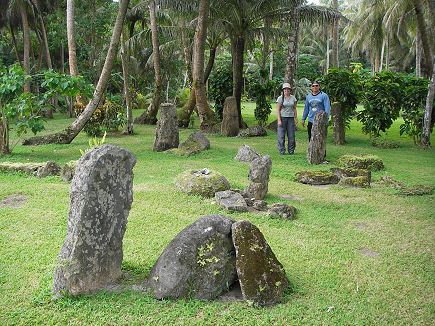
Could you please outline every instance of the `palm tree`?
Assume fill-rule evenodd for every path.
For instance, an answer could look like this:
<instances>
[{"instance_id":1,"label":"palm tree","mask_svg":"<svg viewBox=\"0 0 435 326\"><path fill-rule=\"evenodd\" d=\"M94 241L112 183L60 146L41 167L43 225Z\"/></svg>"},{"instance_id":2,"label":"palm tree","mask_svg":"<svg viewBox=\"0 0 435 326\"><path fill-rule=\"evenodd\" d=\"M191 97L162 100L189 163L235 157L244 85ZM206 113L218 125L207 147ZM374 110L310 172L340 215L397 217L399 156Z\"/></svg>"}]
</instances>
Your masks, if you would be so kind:
<instances>
[{"instance_id":1,"label":"palm tree","mask_svg":"<svg viewBox=\"0 0 435 326\"><path fill-rule=\"evenodd\" d=\"M68 51L70 75L75 76L79 75L77 63L76 49L74 31L74 21L75 23L74 14L75 16L74 0L67 0L67 20L66 18L67 26Z\"/></svg>"},{"instance_id":2,"label":"palm tree","mask_svg":"<svg viewBox=\"0 0 435 326\"><path fill-rule=\"evenodd\" d=\"M111 72L112 67L117 51L119 41L123 26L124 19L127 9L130 0L120 0L118 12L105 62L92 99L88 104L80 116L68 127L64 130L55 134L45 136L33 137L23 142L23 145L36 145L53 143L64 144L69 144L83 128L86 123L90 118L102 100Z\"/></svg>"}]
</instances>

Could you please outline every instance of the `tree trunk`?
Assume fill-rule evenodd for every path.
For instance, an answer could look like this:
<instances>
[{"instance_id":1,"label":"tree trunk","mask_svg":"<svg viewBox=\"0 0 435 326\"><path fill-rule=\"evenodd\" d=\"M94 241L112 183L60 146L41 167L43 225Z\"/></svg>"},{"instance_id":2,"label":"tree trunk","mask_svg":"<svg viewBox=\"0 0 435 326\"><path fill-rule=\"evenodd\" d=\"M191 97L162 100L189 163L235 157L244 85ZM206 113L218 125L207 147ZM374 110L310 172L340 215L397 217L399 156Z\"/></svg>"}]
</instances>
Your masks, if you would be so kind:
<instances>
[{"instance_id":1,"label":"tree trunk","mask_svg":"<svg viewBox=\"0 0 435 326\"><path fill-rule=\"evenodd\" d=\"M146 124L155 125L157 121L157 115L159 108L161 100L162 87L161 68L160 61L159 42L157 28L155 8L155 4L154 0L149 2L150 21L152 37L153 55L153 60L155 76L155 87L152 101L146 111L142 115L135 119L134 123L141 124Z\"/></svg>"},{"instance_id":2,"label":"tree trunk","mask_svg":"<svg viewBox=\"0 0 435 326\"><path fill-rule=\"evenodd\" d=\"M204 71L204 56L206 37L207 29L208 11L209 13L210 0L201 0L199 6L199 10L197 26L194 42L194 52L193 75L193 85L195 89L196 102L200 120L200 129L203 131L210 131L216 121L215 117L208 104L205 92Z\"/></svg>"},{"instance_id":3,"label":"tree trunk","mask_svg":"<svg viewBox=\"0 0 435 326\"><path fill-rule=\"evenodd\" d=\"M189 126L190 120L191 115L196 106L196 97L195 90L192 86L190 90L190 95L188 105L179 112L178 117L178 123L179 127L186 128Z\"/></svg>"},{"instance_id":4,"label":"tree trunk","mask_svg":"<svg viewBox=\"0 0 435 326\"><path fill-rule=\"evenodd\" d=\"M66 129L58 133L46 136L33 137L23 142L23 145L36 145L52 143L65 144L69 144L77 135L82 129L88 120L89 120L102 99L107 86L107 84L111 74L112 65L115 58L125 16L129 2L129 0L121 0L119 3L119 8L112 35L104 66L95 90L93 98L88 104L80 116Z\"/></svg>"},{"instance_id":5,"label":"tree trunk","mask_svg":"<svg viewBox=\"0 0 435 326\"><path fill-rule=\"evenodd\" d=\"M264 18L264 26L267 32L262 34L263 42L263 46L261 62L261 66L260 68L262 72L260 74L260 82L263 83L265 82L265 78L267 78L266 72L266 68L267 58L269 53L270 43L270 39L269 34L267 30L272 26L272 21L271 17L268 17Z\"/></svg>"},{"instance_id":6,"label":"tree trunk","mask_svg":"<svg viewBox=\"0 0 435 326\"><path fill-rule=\"evenodd\" d=\"M124 34L125 33L121 32L121 60L123 76L123 82L125 101L126 105L127 121L126 127L123 133L126 134L133 134L133 121L132 114L131 99L128 81L129 77L128 63L126 59L124 39Z\"/></svg>"},{"instance_id":7,"label":"tree trunk","mask_svg":"<svg viewBox=\"0 0 435 326\"><path fill-rule=\"evenodd\" d=\"M50 56L48 41L45 26L40 9L39 5L38 0L32 0L33 3L36 9L39 22L41 29L42 38L44 49L44 56L45 54L48 69L52 69L53 67L52 68L51 54Z\"/></svg>"},{"instance_id":8,"label":"tree trunk","mask_svg":"<svg viewBox=\"0 0 435 326\"><path fill-rule=\"evenodd\" d=\"M416 36L415 44L416 46L416 66L415 70L416 78L421 78L421 60L422 58L421 39L419 31L417 29Z\"/></svg>"},{"instance_id":9,"label":"tree trunk","mask_svg":"<svg viewBox=\"0 0 435 326\"><path fill-rule=\"evenodd\" d=\"M286 62L284 78L283 82L286 82L290 84L292 91L294 87L294 80L297 68L298 55L299 39L299 33L300 17L299 12L293 11L289 19L290 23L290 30L288 36L288 45Z\"/></svg>"},{"instance_id":10,"label":"tree trunk","mask_svg":"<svg viewBox=\"0 0 435 326\"><path fill-rule=\"evenodd\" d=\"M21 63L21 59L18 50L17 42L16 40L14 31L12 26L10 23L9 27L10 27L11 36L13 43L14 51L18 61L19 62Z\"/></svg>"},{"instance_id":11,"label":"tree trunk","mask_svg":"<svg viewBox=\"0 0 435 326\"><path fill-rule=\"evenodd\" d=\"M379 67L378 71L381 72L382 72L383 68L383 61L385 49L385 40L383 40L381 51L380 60Z\"/></svg>"},{"instance_id":12,"label":"tree trunk","mask_svg":"<svg viewBox=\"0 0 435 326\"><path fill-rule=\"evenodd\" d=\"M269 71L269 79L272 80L273 78L273 74L274 54L273 49L270 53Z\"/></svg>"},{"instance_id":13,"label":"tree trunk","mask_svg":"<svg viewBox=\"0 0 435 326\"><path fill-rule=\"evenodd\" d=\"M390 37L389 33L387 33L386 46L386 53L385 58L386 56L385 62L386 60L386 65L385 70L388 71L389 71L390 53Z\"/></svg>"},{"instance_id":14,"label":"tree trunk","mask_svg":"<svg viewBox=\"0 0 435 326\"><path fill-rule=\"evenodd\" d=\"M324 74L328 74L328 72L330 65L330 28L328 25L327 30L326 37L326 62L325 67Z\"/></svg>"},{"instance_id":15,"label":"tree trunk","mask_svg":"<svg viewBox=\"0 0 435 326\"><path fill-rule=\"evenodd\" d=\"M67 33L68 47L69 65L70 75L74 76L78 76L79 74L78 70L76 52L74 32L74 0L67 0Z\"/></svg>"},{"instance_id":16,"label":"tree trunk","mask_svg":"<svg viewBox=\"0 0 435 326\"><path fill-rule=\"evenodd\" d=\"M339 21L338 19L334 19L333 26L333 66L335 67L339 67ZM338 10L338 0L333 0L333 7L337 12Z\"/></svg>"},{"instance_id":17,"label":"tree trunk","mask_svg":"<svg viewBox=\"0 0 435 326\"><path fill-rule=\"evenodd\" d=\"M204 82L206 83L209 77L213 67L216 55L217 48L215 47L211 47L210 50L210 54L209 59L204 75Z\"/></svg>"},{"instance_id":18,"label":"tree trunk","mask_svg":"<svg viewBox=\"0 0 435 326\"><path fill-rule=\"evenodd\" d=\"M338 145L344 145L345 143L345 126L342 112L342 108L341 103L337 102L333 102L331 106L331 117L333 129L334 142Z\"/></svg>"},{"instance_id":19,"label":"tree trunk","mask_svg":"<svg viewBox=\"0 0 435 326\"><path fill-rule=\"evenodd\" d=\"M424 19L423 8L421 0L413 0L414 4L414 8L416 16L418 30L420 33L422 44L423 50L425 57L424 63L429 76L433 75L432 74L433 64L433 52L431 46L431 42L430 44L431 39L429 36L430 31L426 28L426 24Z\"/></svg>"},{"instance_id":20,"label":"tree trunk","mask_svg":"<svg viewBox=\"0 0 435 326\"><path fill-rule=\"evenodd\" d=\"M30 74L30 33L26 10L25 5L23 1L20 1L19 4L20 13L22 22L23 34L23 66L25 74L28 75ZM30 82L31 81L27 80L24 85L24 93L30 92Z\"/></svg>"},{"instance_id":21,"label":"tree trunk","mask_svg":"<svg viewBox=\"0 0 435 326\"><path fill-rule=\"evenodd\" d=\"M232 37L231 40L232 64L233 70L233 95L236 99L236 103L238 112L239 124L239 128L247 127L243 121L241 113L241 99L243 84L243 74L244 58L243 60L244 53L245 39L244 35L239 34Z\"/></svg>"},{"instance_id":22,"label":"tree trunk","mask_svg":"<svg viewBox=\"0 0 435 326\"><path fill-rule=\"evenodd\" d=\"M181 35L183 47L183 51L185 63L185 67L189 82L189 86L191 85L193 81L192 70L192 55L190 49L189 43L185 32L185 23L183 18L180 19Z\"/></svg>"},{"instance_id":23,"label":"tree trunk","mask_svg":"<svg viewBox=\"0 0 435 326\"><path fill-rule=\"evenodd\" d=\"M0 117L1 121L0 128L0 153L4 154L8 154L10 153L9 144L9 130L8 121L0 111Z\"/></svg>"},{"instance_id":24,"label":"tree trunk","mask_svg":"<svg viewBox=\"0 0 435 326\"><path fill-rule=\"evenodd\" d=\"M430 137L432 122L432 117L433 105L435 89L435 63L432 69L432 75L427 96L425 110L424 115L423 132L422 130L421 141L422 145L426 147L430 147ZM432 61L435 61L435 57L434 60Z\"/></svg>"}]
</instances>

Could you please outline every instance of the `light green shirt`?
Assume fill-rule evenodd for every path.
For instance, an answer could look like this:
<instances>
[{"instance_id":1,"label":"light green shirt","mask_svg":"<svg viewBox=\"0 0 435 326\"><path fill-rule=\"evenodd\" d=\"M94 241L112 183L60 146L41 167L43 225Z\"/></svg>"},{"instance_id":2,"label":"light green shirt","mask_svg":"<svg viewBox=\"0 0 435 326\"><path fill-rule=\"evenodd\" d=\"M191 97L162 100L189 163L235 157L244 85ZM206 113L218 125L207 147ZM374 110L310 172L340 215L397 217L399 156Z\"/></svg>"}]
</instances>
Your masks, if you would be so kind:
<instances>
[{"instance_id":1,"label":"light green shirt","mask_svg":"<svg viewBox=\"0 0 435 326\"><path fill-rule=\"evenodd\" d=\"M289 99L288 99L284 97L284 101L282 100L283 96L281 94L276 101L276 103L280 103L281 105L280 113L281 117L294 117L294 113L293 109L296 101L297 101L295 97L292 95L291 94Z\"/></svg>"}]
</instances>

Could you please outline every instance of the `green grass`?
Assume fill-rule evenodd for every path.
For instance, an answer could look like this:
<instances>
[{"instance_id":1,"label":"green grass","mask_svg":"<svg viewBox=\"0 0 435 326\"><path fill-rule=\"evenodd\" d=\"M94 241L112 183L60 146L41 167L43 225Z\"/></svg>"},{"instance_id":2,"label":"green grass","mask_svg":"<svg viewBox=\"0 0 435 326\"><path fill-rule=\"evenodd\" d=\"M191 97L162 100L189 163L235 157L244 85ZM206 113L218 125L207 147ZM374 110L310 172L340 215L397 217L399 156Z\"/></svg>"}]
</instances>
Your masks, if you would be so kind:
<instances>
[{"instance_id":1,"label":"green grass","mask_svg":"<svg viewBox=\"0 0 435 326\"><path fill-rule=\"evenodd\" d=\"M386 138L400 143L400 148L380 149L371 146L368 136L361 134L361 124L352 120L351 129L346 132L347 145L334 146L330 128L327 143L327 158L332 164L312 166L306 162L307 137L306 130L296 131L296 156L278 156L275 133L270 131L267 137L242 139L208 135L212 149L191 157L181 157L152 151L155 126L135 126L135 136L108 135L105 141L131 150L138 157L134 171L134 198L124 239L124 260L122 269L132 275L127 284L144 281L161 252L177 233L203 215L220 213L237 220L247 219L260 228L278 259L283 265L292 284L283 303L270 308L254 308L243 302L232 303L192 300L171 300L157 301L142 293L130 291L52 300L50 287L58 253L65 237L70 185L54 177L44 179L11 173L0 173L0 200L12 194L27 194L27 202L21 207L0 207L0 324L137 325L283 325L305 324L310 325L435 325L435 195L407 197L397 195L397 191L390 188L351 189L333 185L326 189L300 184L294 181L295 172L306 170L328 170L341 154L376 154L385 162L385 170L371 174L374 182L387 175L407 184L435 185L435 156L433 150L423 150L413 145L411 139L399 136L400 121L395 121ZM244 188L248 183L248 164L233 161L238 149L244 143L261 153L270 155L273 162L267 203L285 202L296 207L299 213L294 221L282 221L248 213L229 213L212 204L213 200L188 196L176 190L172 182L178 174L190 168L211 168L224 174L234 188ZM28 147L17 145L12 155L0 157L0 161L31 162L57 161L60 165L80 157L80 150L88 147L88 137L82 133L71 144ZM56 114L55 119L48 122L46 133L60 130L72 121ZM244 103L243 115L249 125L254 125L253 104ZM300 201L282 200L282 194L306 198ZM180 130L180 140L184 141L194 129ZM362 249L376 252L377 256L364 255ZM270 120L275 119L275 107ZM302 105L298 113L302 117Z\"/></svg>"}]
</instances>

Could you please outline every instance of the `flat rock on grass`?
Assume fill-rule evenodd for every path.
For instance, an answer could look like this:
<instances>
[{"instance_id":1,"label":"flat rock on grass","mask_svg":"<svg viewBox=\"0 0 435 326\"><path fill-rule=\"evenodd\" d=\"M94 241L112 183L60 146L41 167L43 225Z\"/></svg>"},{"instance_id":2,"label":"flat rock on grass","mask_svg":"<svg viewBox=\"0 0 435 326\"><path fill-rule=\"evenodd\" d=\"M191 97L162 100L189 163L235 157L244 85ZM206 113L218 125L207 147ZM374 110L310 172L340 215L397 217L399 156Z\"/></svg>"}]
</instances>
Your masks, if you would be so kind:
<instances>
[{"instance_id":1,"label":"flat rock on grass","mask_svg":"<svg viewBox=\"0 0 435 326\"><path fill-rule=\"evenodd\" d=\"M27 202L27 197L29 196L22 194L11 194L4 198L0 199L0 207L19 207L23 205Z\"/></svg>"},{"instance_id":2,"label":"flat rock on grass","mask_svg":"<svg viewBox=\"0 0 435 326\"><path fill-rule=\"evenodd\" d=\"M229 190L225 191L223 191L215 193L215 198L218 203L224 208L230 211L246 212L248 209L248 207L245 200L241 194Z\"/></svg>"},{"instance_id":3,"label":"flat rock on grass","mask_svg":"<svg viewBox=\"0 0 435 326\"><path fill-rule=\"evenodd\" d=\"M242 292L244 299L256 306L273 305L282 302L284 290L288 287L289 283L284 269L282 265L277 259L260 230L246 219L232 224L232 235L233 241L236 251L236 260L237 272Z\"/></svg>"},{"instance_id":4,"label":"flat rock on grass","mask_svg":"<svg viewBox=\"0 0 435 326\"><path fill-rule=\"evenodd\" d=\"M339 182L339 178L333 173L328 171L301 171L297 173L296 174L296 180L300 182L301 183L313 185L321 185L336 184Z\"/></svg>"},{"instance_id":5,"label":"flat rock on grass","mask_svg":"<svg viewBox=\"0 0 435 326\"><path fill-rule=\"evenodd\" d=\"M347 168L362 169L377 171L383 169L384 167L383 161L378 157L374 155L359 155L345 154L337 159L338 165L343 166Z\"/></svg>"},{"instance_id":6,"label":"flat rock on grass","mask_svg":"<svg viewBox=\"0 0 435 326\"><path fill-rule=\"evenodd\" d=\"M158 299L189 297L200 299L213 299L226 291L228 286L232 285L237 278L235 263L235 251L231 237L231 226L235 221L221 215L206 215L182 230L170 243L163 252L152 269L149 277L147 286L152 296Z\"/></svg>"},{"instance_id":7,"label":"flat rock on grass","mask_svg":"<svg viewBox=\"0 0 435 326\"><path fill-rule=\"evenodd\" d=\"M44 166L44 163L30 163L32 162L26 163L6 162L1 162L0 165L0 170L10 171L15 172L22 172L32 174L36 174L37 170L43 166Z\"/></svg>"},{"instance_id":8,"label":"flat rock on grass","mask_svg":"<svg viewBox=\"0 0 435 326\"><path fill-rule=\"evenodd\" d=\"M214 196L216 192L228 190L230 189L230 185L226 178L221 174L215 171L205 168L201 170L189 170L182 173L176 177L175 181L175 185L181 190L186 193L190 195L199 195L205 197L210 198Z\"/></svg>"},{"instance_id":9,"label":"flat rock on grass","mask_svg":"<svg viewBox=\"0 0 435 326\"><path fill-rule=\"evenodd\" d=\"M296 208L292 206L288 205L284 203L276 203L269 206L268 211L269 216L273 218L280 218L288 220L292 220L295 217L296 213Z\"/></svg>"},{"instance_id":10,"label":"flat rock on grass","mask_svg":"<svg viewBox=\"0 0 435 326\"><path fill-rule=\"evenodd\" d=\"M341 179L338 184L342 186L345 186L357 188L369 188L370 186L370 182L367 176L358 176L356 177L346 177Z\"/></svg>"},{"instance_id":11,"label":"flat rock on grass","mask_svg":"<svg viewBox=\"0 0 435 326\"><path fill-rule=\"evenodd\" d=\"M363 176L367 177L369 184L371 180L371 171L366 169L362 169L344 168L331 168L330 171L336 175L341 179L349 177L356 177Z\"/></svg>"}]
</instances>

